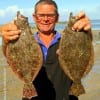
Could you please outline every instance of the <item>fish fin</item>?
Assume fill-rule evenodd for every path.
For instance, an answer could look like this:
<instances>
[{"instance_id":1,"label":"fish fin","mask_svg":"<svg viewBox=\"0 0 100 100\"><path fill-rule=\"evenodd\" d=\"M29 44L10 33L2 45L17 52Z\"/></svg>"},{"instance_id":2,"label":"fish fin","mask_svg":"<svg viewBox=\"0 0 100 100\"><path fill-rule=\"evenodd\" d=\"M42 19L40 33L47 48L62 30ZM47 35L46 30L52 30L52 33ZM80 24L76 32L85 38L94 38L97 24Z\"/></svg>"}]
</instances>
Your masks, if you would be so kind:
<instances>
[{"instance_id":1,"label":"fish fin","mask_svg":"<svg viewBox=\"0 0 100 100\"><path fill-rule=\"evenodd\" d=\"M91 54L89 63L83 75L83 77L87 77L85 76L89 73L93 66L94 62L94 51L93 44L91 44Z\"/></svg>"},{"instance_id":2,"label":"fish fin","mask_svg":"<svg viewBox=\"0 0 100 100\"><path fill-rule=\"evenodd\" d=\"M73 82L69 92L71 95L78 96L84 93L85 93L85 91L83 85L81 84L81 80L80 82Z\"/></svg>"},{"instance_id":3,"label":"fish fin","mask_svg":"<svg viewBox=\"0 0 100 100\"><path fill-rule=\"evenodd\" d=\"M32 81L31 83L25 83L23 89L23 97L28 99L31 100L31 98L37 96L37 92L33 84L32 85Z\"/></svg>"}]
</instances>

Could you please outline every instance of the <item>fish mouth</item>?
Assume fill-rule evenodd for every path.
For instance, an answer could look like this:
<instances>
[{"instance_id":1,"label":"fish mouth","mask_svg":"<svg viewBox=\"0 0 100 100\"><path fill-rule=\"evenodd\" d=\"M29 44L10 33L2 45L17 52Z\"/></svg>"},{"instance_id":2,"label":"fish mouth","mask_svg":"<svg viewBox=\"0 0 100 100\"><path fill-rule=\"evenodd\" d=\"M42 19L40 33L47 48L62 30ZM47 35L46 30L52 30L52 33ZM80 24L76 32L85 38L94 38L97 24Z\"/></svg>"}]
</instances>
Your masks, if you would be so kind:
<instances>
[{"instance_id":1,"label":"fish mouth","mask_svg":"<svg viewBox=\"0 0 100 100\"><path fill-rule=\"evenodd\" d=\"M21 11L17 11L17 15L15 16L14 21L19 20L17 19L25 20L23 19L27 19L29 18L24 16L19 12Z\"/></svg>"}]
</instances>

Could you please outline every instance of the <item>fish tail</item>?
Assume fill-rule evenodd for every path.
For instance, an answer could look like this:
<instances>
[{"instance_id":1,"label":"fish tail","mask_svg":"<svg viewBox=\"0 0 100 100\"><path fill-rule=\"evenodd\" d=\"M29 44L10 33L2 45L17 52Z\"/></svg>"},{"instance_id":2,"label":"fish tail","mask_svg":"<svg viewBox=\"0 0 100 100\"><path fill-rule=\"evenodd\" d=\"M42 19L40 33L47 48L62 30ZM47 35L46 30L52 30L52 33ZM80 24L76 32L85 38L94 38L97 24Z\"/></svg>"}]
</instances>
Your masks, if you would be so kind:
<instances>
[{"instance_id":1,"label":"fish tail","mask_svg":"<svg viewBox=\"0 0 100 100\"><path fill-rule=\"evenodd\" d=\"M75 96L78 96L85 93L85 91L83 85L82 86L81 82L73 82L73 83L70 89L69 93Z\"/></svg>"},{"instance_id":2,"label":"fish tail","mask_svg":"<svg viewBox=\"0 0 100 100\"><path fill-rule=\"evenodd\" d=\"M37 96L37 92L33 84L31 83L25 83L23 89L23 98L28 98L26 99L31 100L31 98Z\"/></svg>"}]
</instances>

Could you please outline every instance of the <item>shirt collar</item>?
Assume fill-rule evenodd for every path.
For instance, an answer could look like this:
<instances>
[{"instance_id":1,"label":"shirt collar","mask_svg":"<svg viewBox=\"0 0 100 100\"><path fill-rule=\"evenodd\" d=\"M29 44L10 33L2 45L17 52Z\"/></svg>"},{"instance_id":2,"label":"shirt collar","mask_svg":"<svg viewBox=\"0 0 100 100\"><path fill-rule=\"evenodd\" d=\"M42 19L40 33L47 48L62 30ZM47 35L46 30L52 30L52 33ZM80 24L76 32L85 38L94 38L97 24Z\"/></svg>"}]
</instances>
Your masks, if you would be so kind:
<instances>
[{"instance_id":1,"label":"shirt collar","mask_svg":"<svg viewBox=\"0 0 100 100\"><path fill-rule=\"evenodd\" d=\"M61 34L57 31L55 31L55 35L54 39L50 45L52 45L58 42L61 37ZM38 43L43 44L38 35L38 33L37 31L34 35L34 36Z\"/></svg>"}]
</instances>

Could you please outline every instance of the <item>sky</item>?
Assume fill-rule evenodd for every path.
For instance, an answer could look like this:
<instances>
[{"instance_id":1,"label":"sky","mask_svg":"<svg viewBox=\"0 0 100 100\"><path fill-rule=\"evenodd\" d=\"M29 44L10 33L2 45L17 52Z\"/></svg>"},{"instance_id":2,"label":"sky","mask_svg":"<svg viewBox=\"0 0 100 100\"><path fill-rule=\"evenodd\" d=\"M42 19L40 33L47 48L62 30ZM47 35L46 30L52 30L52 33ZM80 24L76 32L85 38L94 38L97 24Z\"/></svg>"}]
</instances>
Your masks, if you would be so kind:
<instances>
[{"instance_id":1,"label":"sky","mask_svg":"<svg viewBox=\"0 0 100 100\"><path fill-rule=\"evenodd\" d=\"M53 0L57 3L58 7L59 15L60 13L59 21L67 21L69 16L69 13L72 12L73 12L74 15L77 15L80 11L84 11L86 14L90 19L91 20L96 19L100 19L100 0ZM0 24L4 24L9 22L13 20L16 15L16 12L19 11L23 14L28 17L29 21L30 22L34 22L32 16L33 11L34 13L34 7L35 3L39 0L1 0L0 3Z\"/></svg>"}]
</instances>

